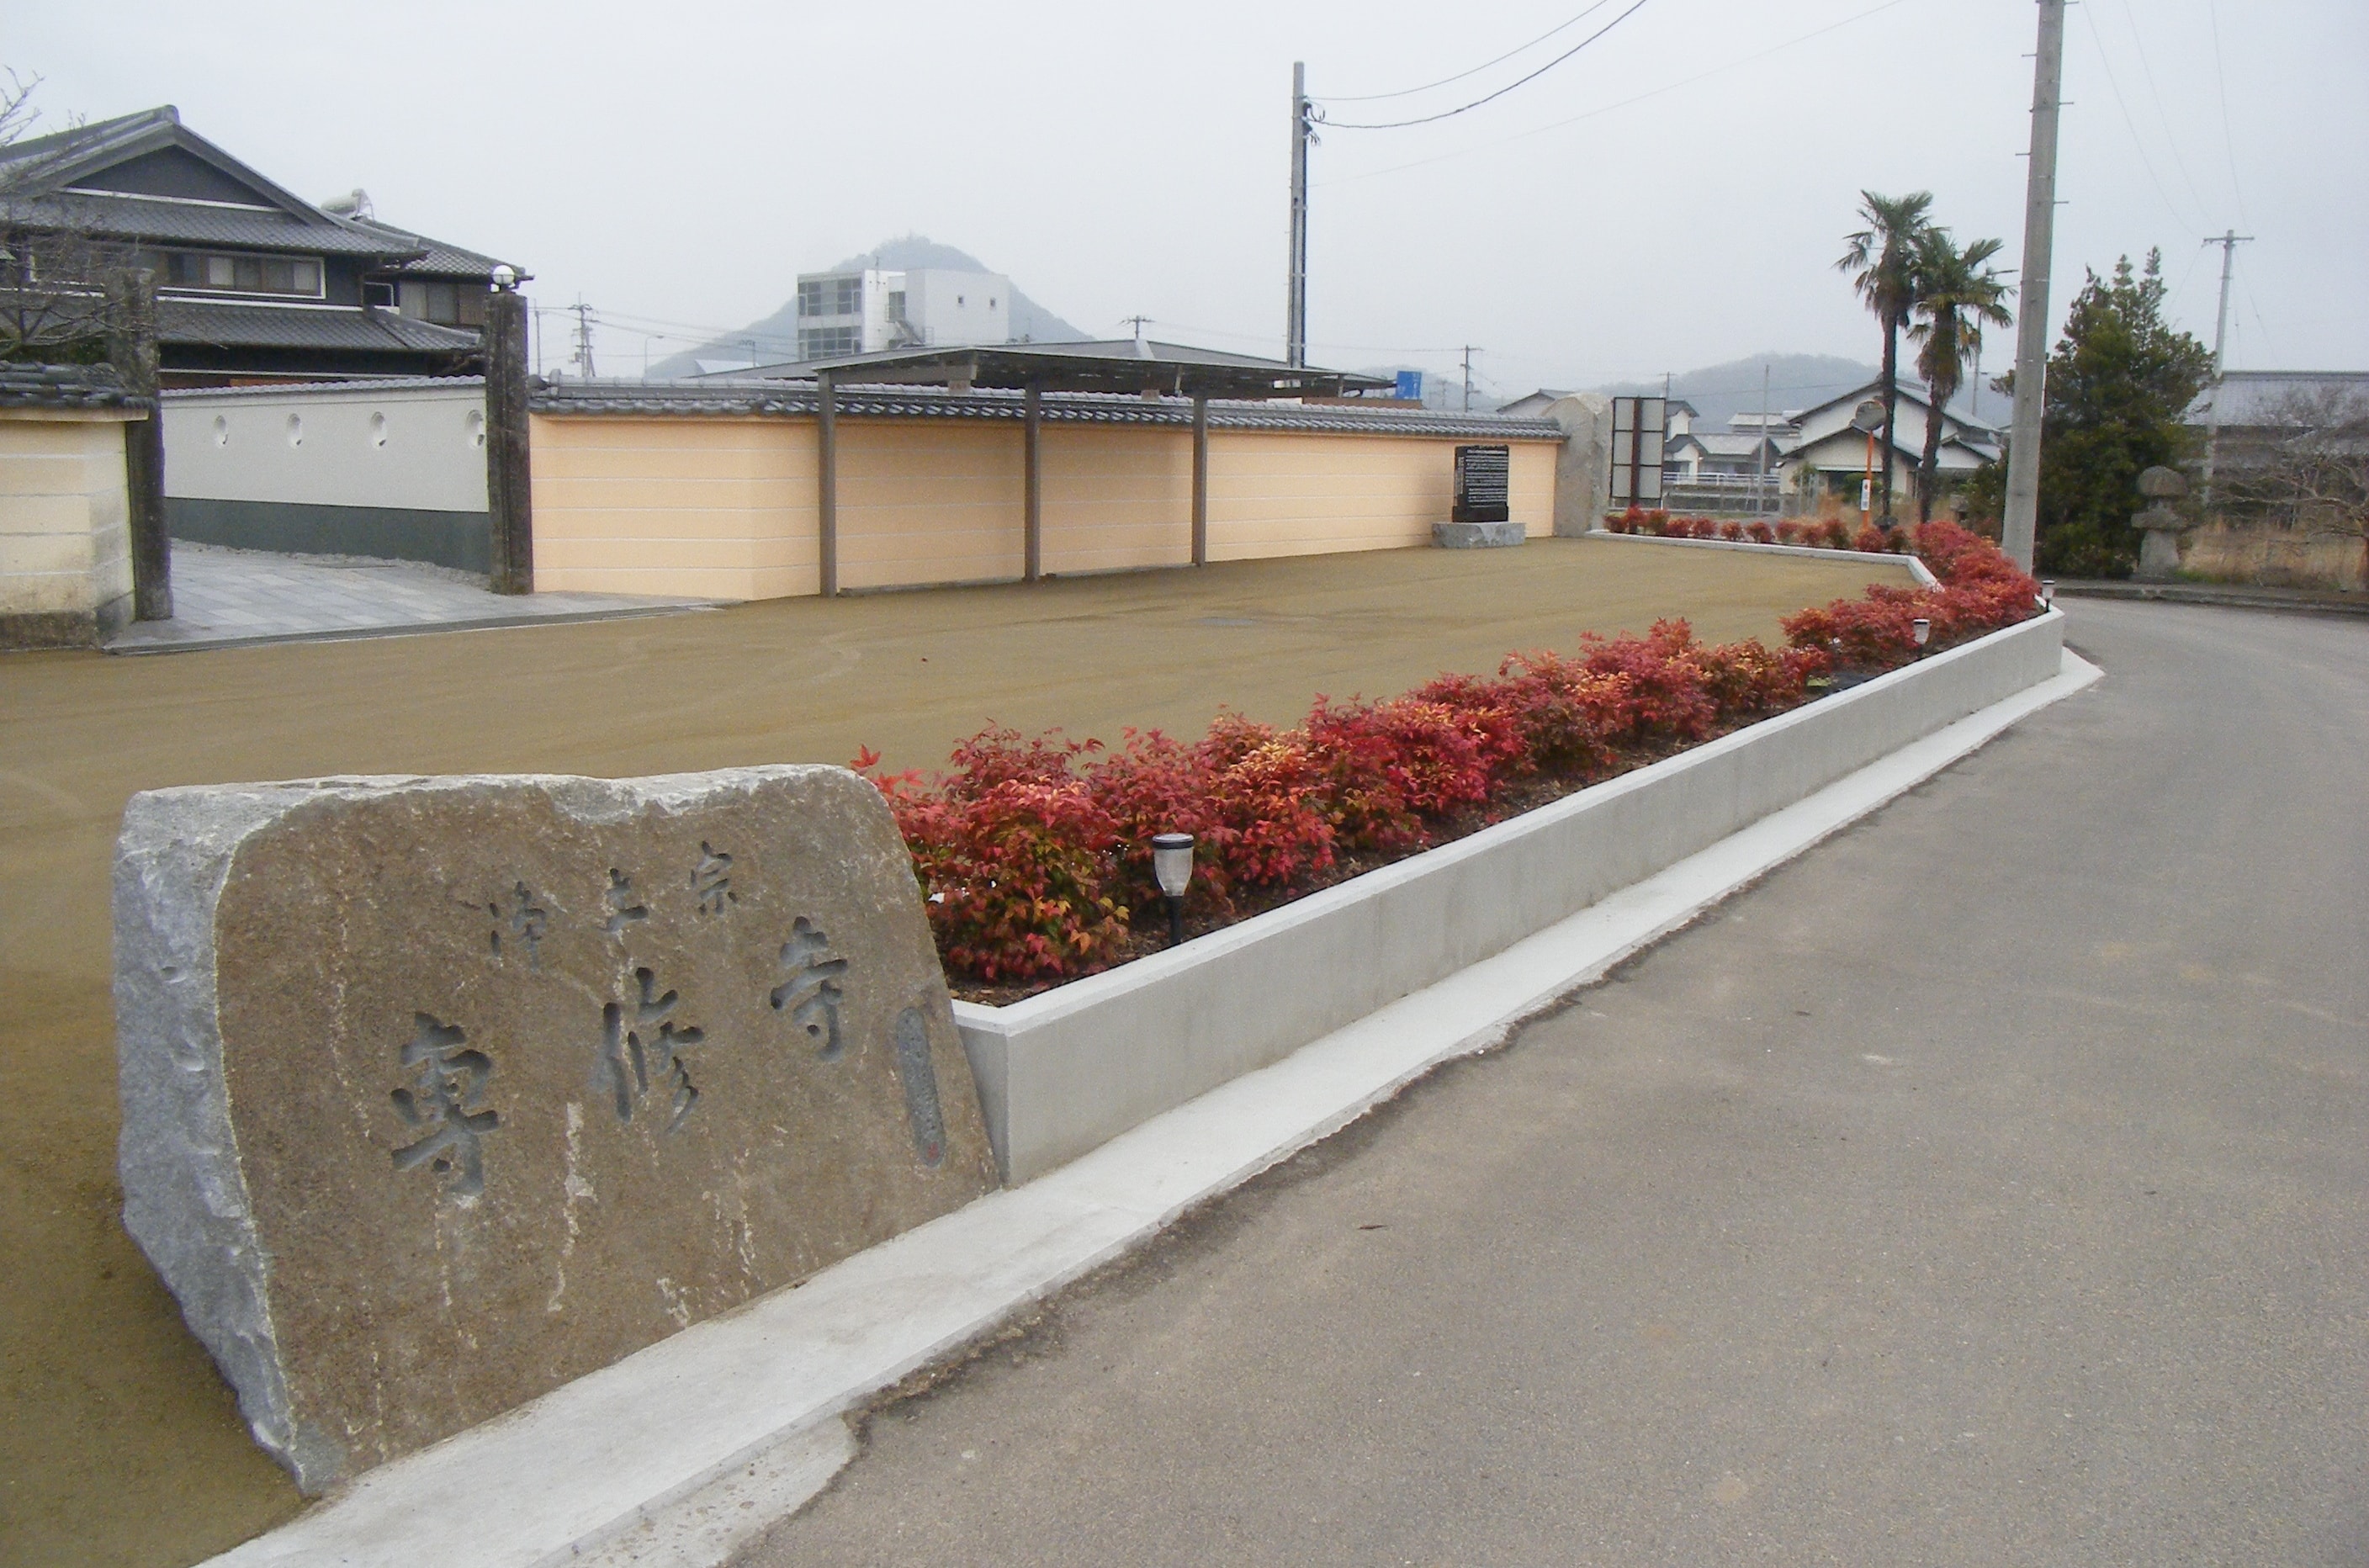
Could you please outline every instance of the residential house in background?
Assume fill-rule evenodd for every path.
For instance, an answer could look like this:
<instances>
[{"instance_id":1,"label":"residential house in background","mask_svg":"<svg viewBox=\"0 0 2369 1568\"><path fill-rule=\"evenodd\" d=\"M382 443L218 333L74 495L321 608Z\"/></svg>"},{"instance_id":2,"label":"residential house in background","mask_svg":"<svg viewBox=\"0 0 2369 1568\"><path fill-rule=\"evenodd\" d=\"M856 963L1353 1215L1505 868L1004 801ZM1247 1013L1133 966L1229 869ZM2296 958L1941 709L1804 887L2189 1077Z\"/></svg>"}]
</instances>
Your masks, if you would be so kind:
<instances>
[{"instance_id":1,"label":"residential house in background","mask_svg":"<svg viewBox=\"0 0 2369 1568\"><path fill-rule=\"evenodd\" d=\"M1850 422L1860 403L1878 396L1878 383L1869 383L1807 409L1784 415L1798 433L1784 446L1782 480L1787 487L1801 493L1807 475L1815 492L1845 496L1848 506L1856 506L1871 461L1871 439ZM1997 429L1945 411L1937 464L1937 489L1955 488L1986 463L1997 461L2003 448ZM1929 401L1905 381L1898 389L1891 464L1896 508L1914 506L1916 475L1922 452ZM1884 459L1879 451L1873 457L1879 482Z\"/></svg>"},{"instance_id":2,"label":"residential house in background","mask_svg":"<svg viewBox=\"0 0 2369 1568\"><path fill-rule=\"evenodd\" d=\"M898 349L996 345L1011 342L1011 281L1005 275L935 269L892 270L867 269L851 271L799 274L796 287L797 359L807 361Z\"/></svg>"},{"instance_id":3,"label":"residential house in background","mask_svg":"<svg viewBox=\"0 0 2369 1568\"><path fill-rule=\"evenodd\" d=\"M212 386L473 372L479 368L484 303L497 259L378 220L361 192L325 205L301 199L183 125L176 109L167 106L0 147L0 233L8 236L8 272L0 288L19 296L89 288L93 280L71 274L132 263L151 269L158 284L158 344L164 386Z\"/></svg>"},{"instance_id":4,"label":"residential house in background","mask_svg":"<svg viewBox=\"0 0 2369 1568\"><path fill-rule=\"evenodd\" d=\"M2195 432L2200 455L2218 406L2218 464L2224 475L2240 474L2294 438L2335 423L2354 423L2369 413L2369 372L2232 371L2224 372L2218 385L2208 385L2183 414L2183 423Z\"/></svg>"}]
</instances>

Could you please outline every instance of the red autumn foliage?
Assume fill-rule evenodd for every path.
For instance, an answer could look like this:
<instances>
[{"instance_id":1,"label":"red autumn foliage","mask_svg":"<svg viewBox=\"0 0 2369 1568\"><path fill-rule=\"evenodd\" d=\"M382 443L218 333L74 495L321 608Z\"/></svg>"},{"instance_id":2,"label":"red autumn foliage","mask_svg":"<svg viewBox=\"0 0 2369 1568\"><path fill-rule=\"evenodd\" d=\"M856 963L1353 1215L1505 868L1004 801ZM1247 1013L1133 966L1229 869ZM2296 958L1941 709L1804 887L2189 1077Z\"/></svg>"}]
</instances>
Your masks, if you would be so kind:
<instances>
[{"instance_id":1,"label":"red autumn foliage","mask_svg":"<svg viewBox=\"0 0 2369 1568\"><path fill-rule=\"evenodd\" d=\"M1788 647L1772 650L1755 641L1703 645L1684 620L1658 621L1644 636L1585 636L1577 651L1509 655L1493 675L1445 674L1403 695L1375 703L1316 701L1302 727L1284 731L1228 714L1190 744L1156 731L1128 732L1118 749L991 727L960 743L945 775L881 774L869 750L853 763L880 787L912 853L941 955L956 976L998 984L1054 979L1093 970L1123 956L1129 920L1160 908L1148 850L1152 833L1176 830L1196 834L1197 864L1189 906L1204 915L1231 916L1241 898L1304 892L1335 870L1341 855L1389 855L1425 847L1442 830L1502 808L1509 792L1545 778L1571 787L1805 700L1810 683L1837 667L1880 670L1916 657L1911 622L1930 621L1933 651L2032 614L2038 587L1988 542L1946 521L1914 530L1913 545L1940 580L1938 588L1882 587L1785 618ZM1640 531L1692 532L1697 523L1633 509L1613 521ZM1824 540L1844 525L1789 523L1757 531Z\"/></svg>"}]
</instances>

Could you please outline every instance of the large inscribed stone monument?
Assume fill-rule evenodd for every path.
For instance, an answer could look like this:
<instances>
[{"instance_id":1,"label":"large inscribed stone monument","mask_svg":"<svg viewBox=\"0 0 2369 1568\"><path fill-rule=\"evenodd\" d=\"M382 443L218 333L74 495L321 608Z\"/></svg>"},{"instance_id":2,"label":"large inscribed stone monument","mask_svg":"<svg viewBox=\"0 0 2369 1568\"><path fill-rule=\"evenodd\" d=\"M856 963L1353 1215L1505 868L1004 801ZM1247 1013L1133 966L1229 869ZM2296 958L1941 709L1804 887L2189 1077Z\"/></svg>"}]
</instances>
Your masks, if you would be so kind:
<instances>
[{"instance_id":1,"label":"large inscribed stone monument","mask_svg":"<svg viewBox=\"0 0 2369 1568\"><path fill-rule=\"evenodd\" d=\"M566 777L360 779L167 790L136 795L126 810L114 885L125 1222L231 1381L256 1435L309 1492L452 1433L968 1201L994 1185L991 1154L907 853L876 789L843 769L783 766L613 782Z\"/></svg>"}]
</instances>

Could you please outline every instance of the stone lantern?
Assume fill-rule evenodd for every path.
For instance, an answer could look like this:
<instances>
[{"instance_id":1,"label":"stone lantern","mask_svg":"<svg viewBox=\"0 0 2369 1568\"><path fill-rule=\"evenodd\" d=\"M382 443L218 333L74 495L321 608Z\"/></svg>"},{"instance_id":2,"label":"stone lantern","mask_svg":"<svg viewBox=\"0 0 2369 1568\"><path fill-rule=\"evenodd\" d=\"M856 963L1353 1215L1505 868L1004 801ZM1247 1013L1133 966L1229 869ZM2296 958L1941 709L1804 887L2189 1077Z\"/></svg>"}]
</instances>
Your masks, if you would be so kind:
<instances>
[{"instance_id":1,"label":"stone lantern","mask_svg":"<svg viewBox=\"0 0 2369 1568\"><path fill-rule=\"evenodd\" d=\"M2142 541L2135 577L2142 581L2170 581L2176 578L2180 566L2178 533L2187 524L2172 505L2186 494L2187 483L2180 472L2166 466L2153 466L2141 473L2137 486L2150 505L2132 518L2132 526L2142 532Z\"/></svg>"}]
</instances>

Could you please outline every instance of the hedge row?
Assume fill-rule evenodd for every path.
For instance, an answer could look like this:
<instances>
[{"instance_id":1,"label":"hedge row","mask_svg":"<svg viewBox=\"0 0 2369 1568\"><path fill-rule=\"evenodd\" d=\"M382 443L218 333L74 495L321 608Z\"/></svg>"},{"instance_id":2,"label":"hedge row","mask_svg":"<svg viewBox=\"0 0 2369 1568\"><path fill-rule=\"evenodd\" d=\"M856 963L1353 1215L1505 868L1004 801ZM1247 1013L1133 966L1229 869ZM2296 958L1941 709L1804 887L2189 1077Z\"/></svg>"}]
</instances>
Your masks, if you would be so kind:
<instances>
[{"instance_id":1,"label":"hedge row","mask_svg":"<svg viewBox=\"0 0 2369 1568\"><path fill-rule=\"evenodd\" d=\"M1784 519L1775 522L1676 516L1662 509L1646 509L1633 505L1625 511L1606 514L1605 528L1615 533L1683 539L1713 539L1836 549L1854 549L1867 553L1916 553L1914 530L1903 528L1887 531L1870 522L1855 531L1841 519Z\"/></svg>"},{"instance_id":2,"label":"hedge row","mask_svg":"<svg viewBox=\"0 0 2369 1568\"><path fill-rule=\"evenodd\" d=\"M1447 674L1395 699L1336 704L1321 695L1301 726L1283 730L1225 714L1197 741L1130 729L1117 747L990 727L957 746L944 774L881 773L870 750L854 763L882 788L914 858L938 946L952 979L993 984L1058 979L1117 962L1133 918L1159 915L1148 840L1158 831L1186 830L1197 838L1192 908L1206 918L1230 919L1245 898L1267 903L1314 889L1345 855L1367 861L1413 853L1544 781L1571 789L1802 701L1831 670L1887 669L1915 656L1914 619L1928 618L1937 648L2033 613L2036 587L1989 544L1947 522L1919 529L1915 546L1942 582L1939 589L1880 588L1786 618L1787 647L1773 651L1755 640L1706 646L1682 620L1658 622L1645 636L1584 636L1576 653L1517 652L1489 676Z\"/></svg>"}]
</instances>

